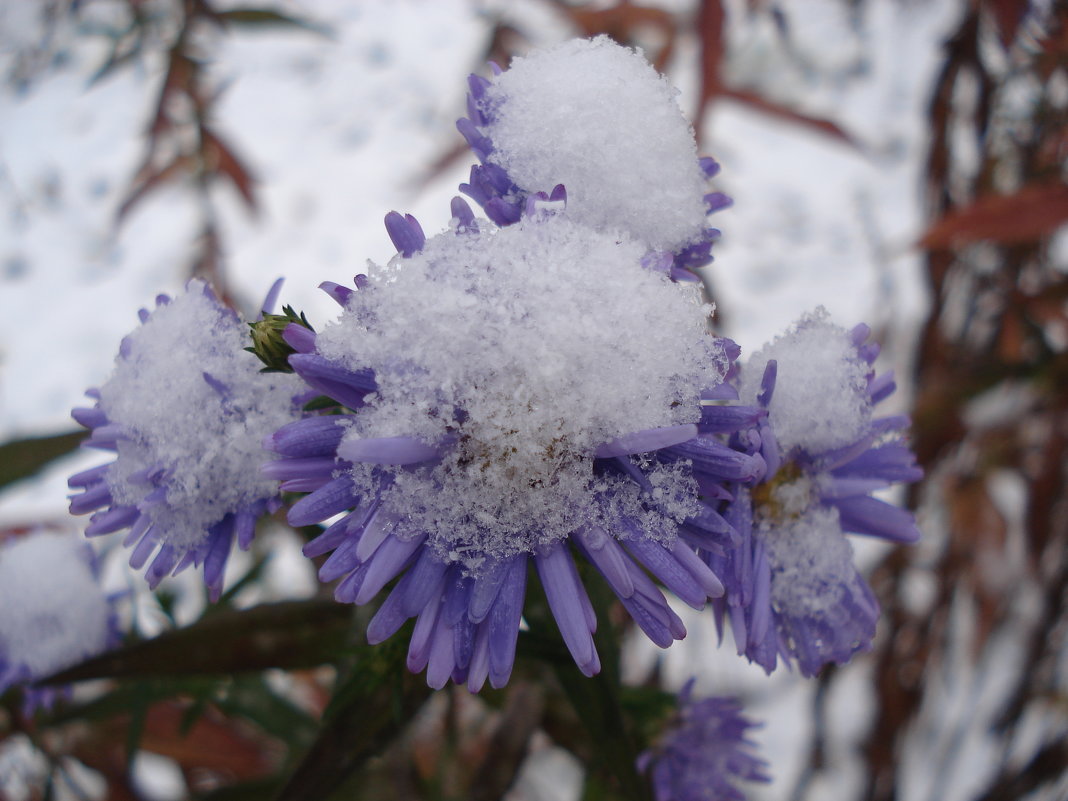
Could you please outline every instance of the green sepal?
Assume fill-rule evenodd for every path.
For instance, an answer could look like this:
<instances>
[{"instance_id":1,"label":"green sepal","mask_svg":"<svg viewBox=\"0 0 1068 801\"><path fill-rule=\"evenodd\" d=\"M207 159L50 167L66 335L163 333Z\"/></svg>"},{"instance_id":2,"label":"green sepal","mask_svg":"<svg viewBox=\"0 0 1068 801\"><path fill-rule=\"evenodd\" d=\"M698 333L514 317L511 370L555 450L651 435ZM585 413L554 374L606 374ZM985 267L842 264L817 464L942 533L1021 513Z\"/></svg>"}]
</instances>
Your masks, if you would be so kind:
<instances>
[{"instance_id":1,"label":"green sepal","mask_svg":"<svg viewBox=\"0 0 1068 801\"><path fill-rule=\"evenodd\" d=\"M266 366L261 372L294 372L288 362L289 356L296 352L283 338L283 332L291 324L297 324L314 331L303 312L298 313L290 306L285 306L282 314L266 314L259 320L248 323L253 345L244 349L255 354Z\"/></svg>"}]
</instances>

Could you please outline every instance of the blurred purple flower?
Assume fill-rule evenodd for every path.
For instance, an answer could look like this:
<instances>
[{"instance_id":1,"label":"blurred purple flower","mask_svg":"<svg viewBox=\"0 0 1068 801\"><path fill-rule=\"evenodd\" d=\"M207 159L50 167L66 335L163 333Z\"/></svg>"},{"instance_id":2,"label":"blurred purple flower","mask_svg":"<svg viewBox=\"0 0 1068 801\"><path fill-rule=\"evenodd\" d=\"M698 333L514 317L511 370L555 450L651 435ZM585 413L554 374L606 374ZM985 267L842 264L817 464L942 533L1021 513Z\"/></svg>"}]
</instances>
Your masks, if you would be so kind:
<instances>
[{"instance_id":1,"label":"blurred purple flower","mask_svg":"<svg viewBox=\"0 0 1068 801\"><path fill-rule=\"evenodd\" d=\"M638 759L638 769L650 775L656 801L744 801L745 795L739 787L742 782L768 782L767 763L753 754L756 744L747 736L748 730L758 726L743 716L741 703L733 698L715 697L698 700L692 698L692 678L679 694L677 710L668 728L654 747L642 753Z\"/></svg>"}]
</instances>

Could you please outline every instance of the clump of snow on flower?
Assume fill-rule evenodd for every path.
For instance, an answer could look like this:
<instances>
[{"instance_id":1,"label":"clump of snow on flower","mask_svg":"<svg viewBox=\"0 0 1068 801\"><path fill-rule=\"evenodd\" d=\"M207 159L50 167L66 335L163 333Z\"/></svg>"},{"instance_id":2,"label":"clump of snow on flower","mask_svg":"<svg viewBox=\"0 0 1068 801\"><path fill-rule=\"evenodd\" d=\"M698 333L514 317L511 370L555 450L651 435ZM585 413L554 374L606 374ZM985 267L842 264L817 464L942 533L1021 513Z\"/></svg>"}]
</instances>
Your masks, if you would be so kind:
<instances>
[{"instance_id":1,"label":"clump of snow on flower","mask_svg":"<svg viewBox=\"0 0 1068 801\"><path fill-rule=\"evenodd\" d=\"M789 611L792 616L813 616L832 612L840 605L843 592L856 580L852 546L841 530L838 512L834 507L813 506L800 516L776 521L758 521L769 561L772 567L771 600L775 608Z\"/></svg>"},{"instance_id":2,"label":"clump of snow on flower","mask_svg":"<svg viewBox=\"0 0 1068 801\"><path fill-rule=\"evenodd\" d=\"M768 360L776 360L776 379L769 409L770 423L780 447L785 452L798 448L817 453L844 446L856 440L865 430L871 419L871 405L867 390L867 375L871 368L858 354L849 332L827 320L827 312L821 308L815 312L804 316L788 331L749 357L742 371L740 395L743 402L754 403L761 391L761 383Z\"/></svg>"},{"instance_id":3,"label":"clump of snow on flower","mask_svg":"<svg viewBox=\"0 0 1068 801\"><path fill-rule=\"evenodd\" d=\"M117 449L118 457L107 473L108 484L116 503L140 506L149 515L161 540L179 547L192 547L209 535L207 529L228 514L277 493L276 483L261 476L260 466L270 458L262 449L263 436L300 416L293 399L303 388L293 375L261 373L258 358L243 349L249 344L247 325L220 304L203 283L194 280L181 295L155 309L139 328L125 338L112 376L100 389L99 406L122 432ZM145 472L164 471L165 503L142 504L148 489Z\"/></svg>"},{"instance_id":4,"label":"clump of snow on flower","mask_svg":"<svg viewBox=\"0 0 1068 801\"><path fill-rule=\"evenodd\" d=\"M77 538L63 534L38 533L10 540L0 548L0 667L24 680L41 678L103 651L109 642L111 606L92 572L90 548ZM5 683L4 670L0 670L0 689Z\"/></svg>"},{"instance_id":5,"label":"clump of snow on flower","mask_svg":"<svg viewBox=\"0 0 1068 801\"><path fill-rule=\"evenodd\" d=\"M569 214L577 221L606 230L622 229L652 249L673 251L697 240L706 227L705 177L700 168L693 131L677 104L677 91L640 54L603 36L591 40L579 39L517 59L486 89L487 130L494 147L488 159L504 168L517 185L528 191L548 191L561 182L567 189Z\"/></svg>"},{"instance_id":6,"label":"clump of snow on flower","mask_svg":"<svg viewBox=\"0 0 1068 801\"><path fill-rule=\"evenodd\" d=\"M610 525L620 512L642 516L636 488L609 491L609 480L592 476L593 451L604 442L638 430L696 422L699 417L699 392L720 382L728 365L722 346L705 328L710 310L693 291L641 266L642 247L628 239L593 231L558 214L479 234L446 234L429 240L422 252L371 271L369 283L352 296L341 319L318 334L318 351L352 369L373 368L379 389L357 416L349 438L412 435L443 449L442 461L428 471L394 470L386 506L395 508L413 536L428 531L443 555L456 561L466 551L502 557L560 539L584 523ZM675 478L657 481L660 507L679 519L695 512L696 491L680 466L663 466ZM604 508L611 496L619 508Z\"/></svg>"}]
</instances>

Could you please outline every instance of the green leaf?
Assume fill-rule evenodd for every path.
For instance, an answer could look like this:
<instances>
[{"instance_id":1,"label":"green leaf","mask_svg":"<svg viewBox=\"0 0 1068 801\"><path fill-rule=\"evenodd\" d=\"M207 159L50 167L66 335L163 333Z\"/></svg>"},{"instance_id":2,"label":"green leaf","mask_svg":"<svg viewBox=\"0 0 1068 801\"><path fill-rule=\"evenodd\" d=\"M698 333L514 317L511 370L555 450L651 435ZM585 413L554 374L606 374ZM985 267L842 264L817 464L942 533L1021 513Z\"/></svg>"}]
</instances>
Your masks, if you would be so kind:
<instances>
[{"instance_id":1,"label":"green leaf","mask_svg":"<svg viewBox=\"0 0 1068 801\"><path fill-rule=\"evenodd\" d=\"M33 475L50 462L75 450L87 435L85 431L76 431L57 435L10 441L0 445L0 487Z\"/></svg>"},{"instance_id":2,"label":"green leaf","mask_svg":"<svg viewBox=\"0 0 1068 801\"><path fill-rule=\"evenodd\" d=\"M180 679L155 679L123 683L87 703L75 705L60 705L41 720L40 724L42 728L56 727L73 721L102 721L123 715L127 715L140 706L147 707L156 702L182 696L197 699L214 695L221 684L218 680L199 677Z\"/></svg>"},{"instance_id":3,"label":"green leaf","mask_svg":"<svg viewBox=\"0 0 1068 801\"><path fill-rule=\"evenodd\" d=\"M300 749L308 747L314 740L317 729L317 721L305 711L286 698L275 693L260 674L246 674L235 678L233 683L224 695L216 699L215 705L228 716L238 716L250 721L266 733L286 742L288 746Z\"/></svg>"},{"instance_id":4,"label":"green leaf","mask_svg":"<svg viewBox=\"0 0 1068 801\"><path fill-rule=\"evenodd\" d=\"M347 679L340 683L326 711L319 735L277 797L277 801L294 801L326 797L369 759L383 751L408 723L431 693L422 676L413 676L406 667L405 658L411 627L410 623L386 643L363 647Z\"/></svg>"},{"instance_id":5,"label":"green leaf","mask_svg":"<svg viewBox=\"0 0 1068 801\"><path fill-rule=\"evenodd\" d=\"M188 627L166 632L152 639L138 642L94 658L42 680L40 684L61 684L88 679L111 677L138 677L225 674L269 668L297 669L311 667L337 660L351 647L353 614L350 606L326 600L308 600L266 604L246 610L229 610L214 612Z\"/></svg>"},{"instance_id":6,"label":"green leaf","mask_svg":"<svg viewBox=\"0 0 1068 801\"><path fill-rule=\"evenodd\" d=\"M217 12L216 16L228 23L244 26L260 28L275 27L297 28L324 36L331 36L331 31L327 26L269 9L255 8L239 8Z\"/></svg>"},{"instance_id":7,"label":"green leaf","mask_svg":"<svg viewBox=\"0 0 1068 801\"><path fill-rule=\"evenodd\" d=\"M267 779L259 779L220 787L201 794L195 794L191 797L196 801L261 801L272 797L277 791L281 780L275 776Z\"/></svg>"}]
</instances>

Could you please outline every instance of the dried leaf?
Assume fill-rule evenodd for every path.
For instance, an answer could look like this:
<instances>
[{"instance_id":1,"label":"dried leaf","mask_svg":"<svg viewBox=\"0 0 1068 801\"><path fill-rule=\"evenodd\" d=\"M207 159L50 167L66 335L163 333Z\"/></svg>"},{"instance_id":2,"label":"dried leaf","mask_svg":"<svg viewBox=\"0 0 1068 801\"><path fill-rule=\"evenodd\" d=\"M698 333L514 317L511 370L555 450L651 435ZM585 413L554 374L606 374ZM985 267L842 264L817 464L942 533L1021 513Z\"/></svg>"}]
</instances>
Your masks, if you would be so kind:
<instances>
[{"instance_id":1,"label":"dried leaf","mask_svg":"<svg viewBox=\"0 0 1068 801\"><path fill-rule=\"evenodd\" d=\"M247 779L265 775L273 768L273 760L264 745L241 730L238 724L223 717L209 707L186 731L183 725L187 705L171 702L152 705L147 714L141 744L141 749L172 758L186 769L201 768L232 775L239 779Z\"/></svg>"},{"instance_id":2,"label":"dried leaf","mask_svg":"<svg viewBox=\"0 0 1068 801\"><path fill-rule=\"evenodd\" d=\"M191 160L186 156L179 155L163 167L156 169L143 167L133 181L131 190L117 211L117 220L120 224L133 208L150 193L192 168Z\"/></svg>"},{"instance_id":3,"label":"dried leaf","mask_svg":"<svg viewBox=\"0 0 1068 801\"><path fill-rule=\"evenodd\" d=\"M276 10L263 8L237 8L228 10L220 11L215 14L216 18L226 23L255 28L272 28L276 27L301 29L321 35L326 36L330 34L329 28L321 24L305 19L280 12Z\"/></svg>"},{"instance_id":4,"label":"dried leaf","mask_svg":"<svg viewBox=\"0 0 1068 801\"><path fill-rule=\"evenodd\" d=\"M1052 233L1068 221L1068 184L1057 183L1031 184L1010 195L990 195L979 198L970 205L952 211L936 222L925 232L919 244L928 249L957 247L980 241L987 241L1005 244L1018 244L1032 242Z\"/></svg>"},{"instance_id":5,"label":"dried leaf","mask_svg":"<svg viewBox=\"0 0 1068 801\"><path fill-rule=\"evenodd\" d=\"M258 205L254 190L254 180L247 169L230 148L221 138L206 127L202 127L200 132L202 152L206 170L211 174L222 174L228 178L241 195L250 212L254 214L258 213Z\"/></svg>"},{"instance_id":6,"label":"dried leaf","mask_svg":"<svg viewBox=\"0 0 1068 801\"><path fill-rule=\"evenodd\" d=\"M585 36L606 34L616 41L626 45L634 44L638 40L640 28L652 28L657 30L664 36L664 43L649 60L658 71L663 71L673 51L676 37L676 27L673 15L664 9L632 4L626 0L622 0L615 5L605 8L592 8L581 6L572 6L562 3L558 4Z\"/></svg>"},{"instance_id":7,"label":"dried leaf","mask_svg":"<svg viewBox=\"0 0 1068 801\"><path fill-rule=\"evenodd\" d=\"M1009 48L1015 39L1018 27L1026 14L1032 0L986 0L985 4L993 17L1000 41L1005 50Z\"/></svg>"},{"instance_id":8,"label":"dried leaf","mask_svg":"<svg viewBox=\"0 0 1068 801\"><path fill-rule=\"evenodd\" d=\"M748 90L724 89L722 95L750 106L762 112L799 125L813 129L852 146L857 146L857 142L845 131L835 123L825 119L810 116L802 112L788 108Z\"/></svg>"},{"instance_id":9,"label":"dried leaf","mask_svg":"<svg viewBox=\"0 0 1068 801\"><path fill-rule=\"evenodd\" d=\"M721 0L702 0L697 16L696 22L700 51L700 83L698 105L695 120L695 126L700 142L701 124L705 111L710 101L722 92L721 66L725 53L724 33L725 23L725 14Z\"/></svg>"}]
</instances>

